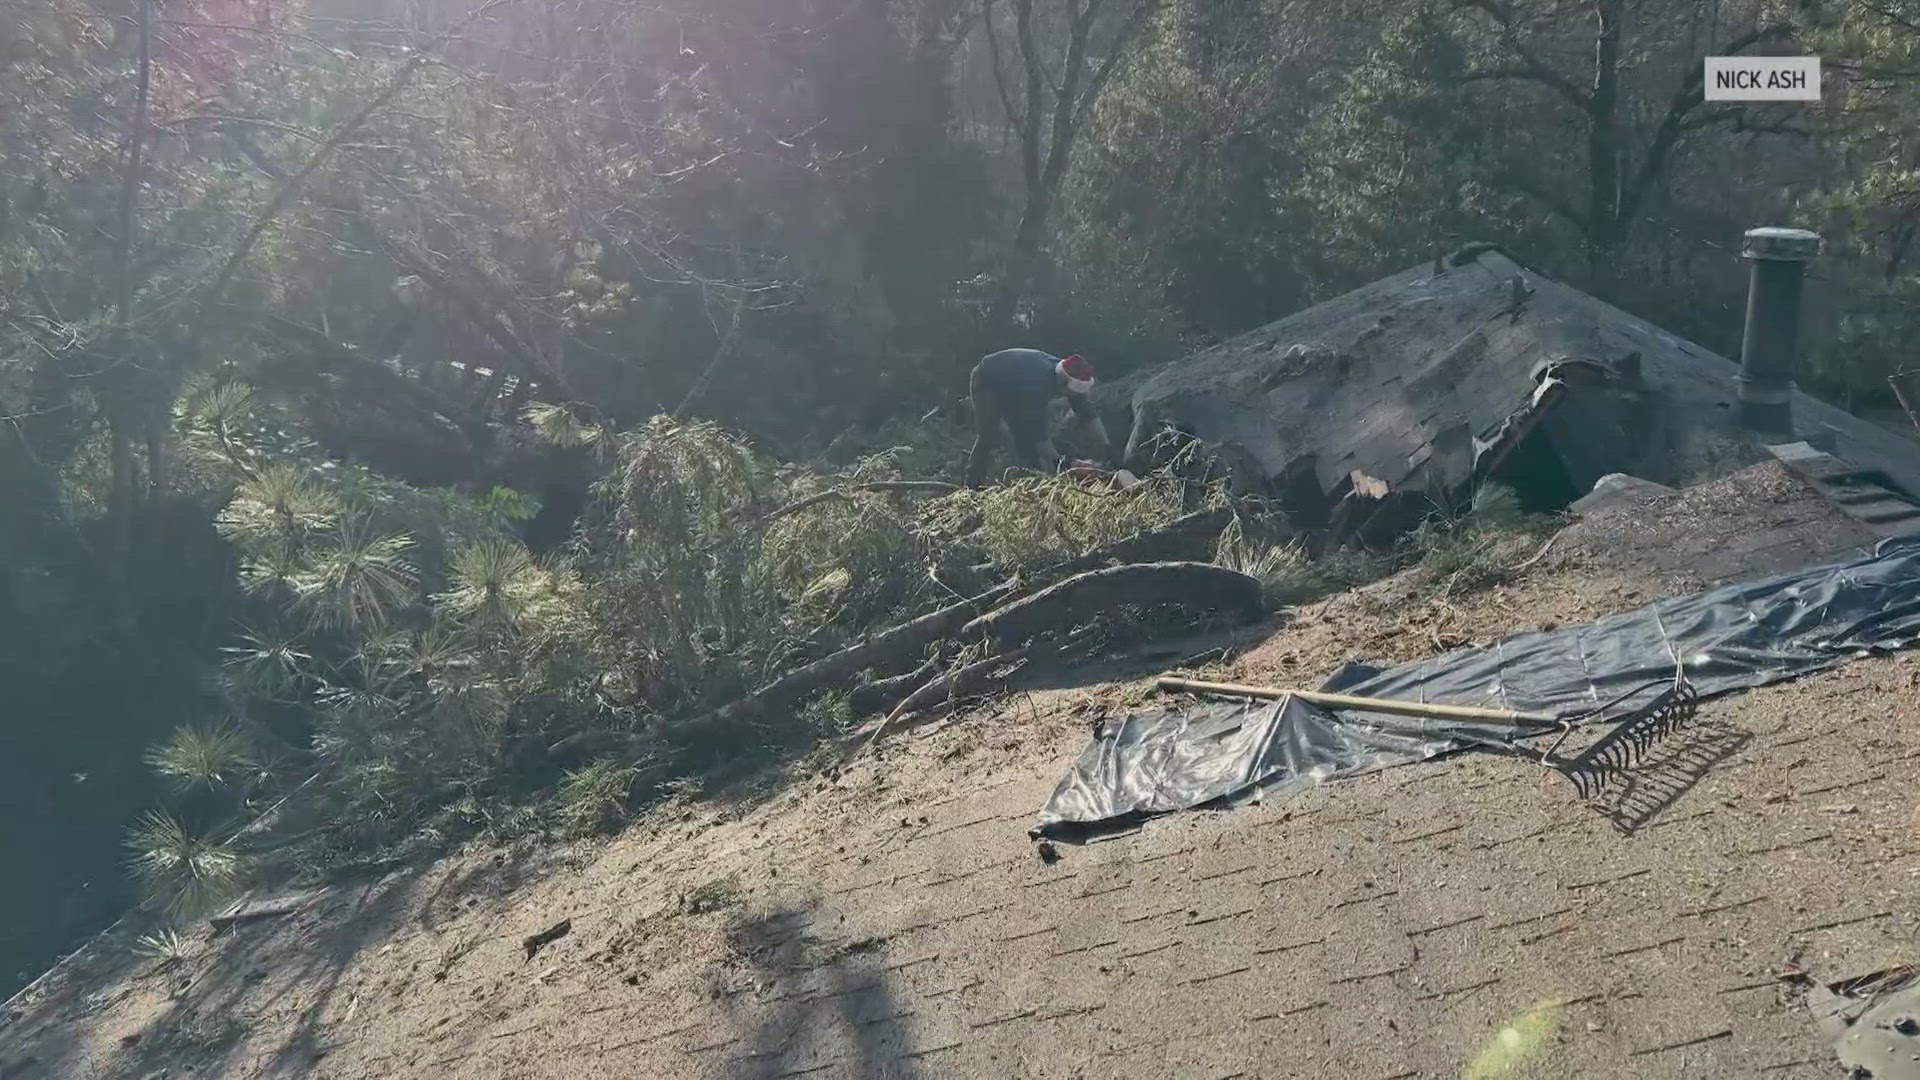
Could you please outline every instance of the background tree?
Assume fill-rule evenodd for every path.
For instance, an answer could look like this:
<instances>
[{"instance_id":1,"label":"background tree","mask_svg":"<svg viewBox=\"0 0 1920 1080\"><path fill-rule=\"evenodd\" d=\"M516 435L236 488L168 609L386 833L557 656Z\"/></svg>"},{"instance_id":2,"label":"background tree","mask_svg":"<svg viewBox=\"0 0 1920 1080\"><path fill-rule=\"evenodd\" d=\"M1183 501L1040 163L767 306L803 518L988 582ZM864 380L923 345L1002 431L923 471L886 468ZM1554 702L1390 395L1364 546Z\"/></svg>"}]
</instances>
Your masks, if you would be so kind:
<instances>
[{"instance_id":1,"label":"background tree","mask_svg":"<svg viewBox=\"0 0 1920 1080\"><path fill-rule=\"evenodd\" d=\"M1038 481L990 494L856 488L950 473L965 435L941 415L968 361L991 343L1089 351L1110 374L1252 326L1477 238L1725 352L1739 343L1739 230L1760 222L1817 225L1831 240L1813 289L1812 384L1860 410L1881 409L1915 327L1915 13L1896 0L1779 8L1693 0L1394 0L1386 4L1173 0L418 0L0 0L0 527L0 842L33 870L0 886L0 967L21 974L132 903L128 832L147 888L187 911L264 863L314 872L373 857L419 856L464 836L609 826L676 776L716 765L711 748L674 736L742 692L1015 566L1159 517L1166 504L1092 508ZM1834 93L1819 108L1709 106L1698 92L1701 55L1814 46L1827 58ZM848 698L825 696L741 737L789 755L850 719ZM267 810L299 843L271 851L243 825Z\"/></svg>"},{"instance_id":2,"label":"background tree","mask_svg":"<svg viewBox=\"0 0 1920 1080\"><path fill-rule=\"evenodd\" d=\"M1920 9L1902 0L1879 0L1869 3L1818 6L1810 11L1815 41L1825 55L1845 59L1826 77L1839 83L1839 105L1829 127L1834 152L1815 208L1823 213L1833 268L1826 337L1814 355L1823 387L1856 407L1891 410L1897 405L1888 388L1887 377L1916 368L1910 348L1920 307L1920 268L1916 268L1914 241L1920 230L1920 149L1914 109L1920 102L1915 60L1920 59Z\"/></svg>"},{"instance_id":3,"label":"background tree","mask_svg":"<svg viewBox=\"0 0 1920 1080\"><path fill-rule=\"evenodd\" d=\"M1004 13L997 0L983 0L982 26L997 91L1017 144L1022 198L1018 221L988 312L992 333L1005 337L1014 327L1018 306L1034 274L1079 137L1108 84L1160 6L1159 0L1077 0L1036 6L1035 0L1008 0Z\"/></svg>"}]
</instances>

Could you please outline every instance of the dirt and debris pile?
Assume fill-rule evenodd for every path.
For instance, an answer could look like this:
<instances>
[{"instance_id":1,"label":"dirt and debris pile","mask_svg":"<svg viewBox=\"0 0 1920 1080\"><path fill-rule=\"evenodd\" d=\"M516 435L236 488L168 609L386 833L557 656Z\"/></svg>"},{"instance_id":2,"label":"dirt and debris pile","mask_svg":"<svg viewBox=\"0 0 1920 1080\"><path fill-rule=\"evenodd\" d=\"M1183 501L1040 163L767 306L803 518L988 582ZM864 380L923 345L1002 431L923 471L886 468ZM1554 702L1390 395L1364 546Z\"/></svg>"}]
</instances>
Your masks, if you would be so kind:
<instances>
[{"instance_id":1,"label":"dirt and debris pile","mask_svg":"<svg viewBox=\"0 0 1920 1080\"><path fill-rule=\"evenodd\" d=\"M1587 513L1622 506L1628 506L1672 494L1673 488L1619 473L1613 473L1602 477L1588 494L1573 502L1569 509L1576 513Z\"/></svg>"}]
</instances>

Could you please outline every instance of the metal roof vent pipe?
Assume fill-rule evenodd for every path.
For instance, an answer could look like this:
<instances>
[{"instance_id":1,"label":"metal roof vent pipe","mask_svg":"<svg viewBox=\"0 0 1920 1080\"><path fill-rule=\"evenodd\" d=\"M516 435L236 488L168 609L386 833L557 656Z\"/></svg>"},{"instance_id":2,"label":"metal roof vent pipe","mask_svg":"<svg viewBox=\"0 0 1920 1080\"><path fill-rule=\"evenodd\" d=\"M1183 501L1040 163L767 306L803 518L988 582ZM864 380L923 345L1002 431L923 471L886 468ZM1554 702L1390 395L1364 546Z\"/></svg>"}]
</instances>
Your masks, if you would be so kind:
<instances>
[{"instance_id":1,"label":"metal roof vent pipe","mask_svg":"<svg viewBox=\"0 0 1920 1080\"><path fill-rule=\"evenodd\" d=\"M1792 437L1791 403L1799 362L1802 299L1806 263L1821 253L1822 238L1812 231L1762 226L1745 232L1742 256L1751 263L1750 288L1741 353L1740 403L1742 420L1749 429L1771 436Z\"/></svg>"}]
</instances>

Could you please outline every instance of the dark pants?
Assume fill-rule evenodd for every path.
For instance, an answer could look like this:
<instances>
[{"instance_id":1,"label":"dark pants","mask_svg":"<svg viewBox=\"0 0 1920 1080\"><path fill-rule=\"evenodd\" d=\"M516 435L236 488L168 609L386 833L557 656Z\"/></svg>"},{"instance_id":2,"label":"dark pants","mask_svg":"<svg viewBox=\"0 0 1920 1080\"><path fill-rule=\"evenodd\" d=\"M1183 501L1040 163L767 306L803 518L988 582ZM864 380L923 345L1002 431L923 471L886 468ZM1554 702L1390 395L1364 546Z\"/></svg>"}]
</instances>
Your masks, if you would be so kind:
<instances>
[{"instance_id":1,"label":"dark pants","mask_svg":"<svg viewBox=\"0 0 1920 1080\"><path fill-rule=\"evenodd\" d=\"M966 480L969 485L977 485L985 480L994 448L1001 442L1002 428L1011 438L1014 464L1037 471L1042 467L1041 456L1048 443L1046 427L1048 401L1032 401L1018 398L1012 399L989 384L977 368L969 381L975 423L976 437L967 459Z\"/></svg>"}]
</instances>

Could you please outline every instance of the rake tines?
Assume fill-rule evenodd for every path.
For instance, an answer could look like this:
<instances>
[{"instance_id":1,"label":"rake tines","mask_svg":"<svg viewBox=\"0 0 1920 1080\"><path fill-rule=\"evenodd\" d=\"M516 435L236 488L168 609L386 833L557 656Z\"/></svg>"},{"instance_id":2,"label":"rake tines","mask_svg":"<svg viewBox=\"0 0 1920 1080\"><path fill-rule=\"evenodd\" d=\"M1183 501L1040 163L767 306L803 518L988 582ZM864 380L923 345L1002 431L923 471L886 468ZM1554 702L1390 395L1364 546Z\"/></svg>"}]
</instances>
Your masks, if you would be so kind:
<instances>
[{"instance_id":1,"label":"rake tines","mask_svg":"<svg viewBox=\"0 0 1920 1080\"><path fill-rule=\"evenodd\" d=\"M1610 731L1574 757L1558 763L1559 769L1573 781L1580 796L1586 799L1596 798L1614 781L1629 776L1633 768L1645 758L1660 741L1693 722L1697 715L1698 694L1683 677L1677 677L1669 686L1645 705L1635 709L1618 721Z\"/></svg>"},{"instance_id":2,"label":"rake tines","mask_svg":"<svg viewBox=\"0 0 1920 1080\"><path fill-rule=\"evenodd\" d=\"M1329 710L1347 710L1370 715L1368 725L1426 736L1445 734L1460 744L1511 748L1516 740L1559 731L1559 739L1537 758L1543 766L1558 770L1571 778L1584 799L1596 798L1614 779L1628 776L1658 742L1691 722L1696 715L1697 694L1677 665L1673 678L1644 684L1588 711L1570 714L1549 714L1488 707L1390 699L1339 693L1162 677L1157 684L1163 690L1267 699L1295 698ZM1612 730L1571 760L1557 757L1556 752L1577 727L1608 718L1620 705L1657 687L1661 691L1647 703L1619 716ZM1373 718L1378 715L1420 717L1421 725L1409 731ZM1504 729L1504 734L1484 737L1468 730L1468 725Z\"/></svg>"}]
</instances>

